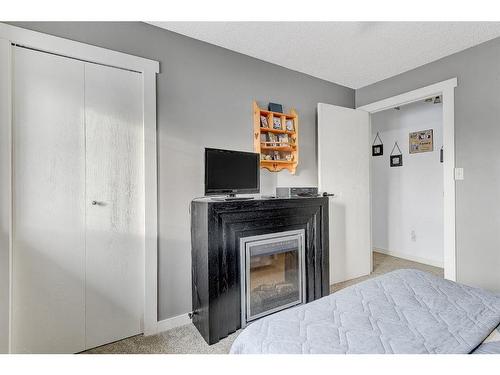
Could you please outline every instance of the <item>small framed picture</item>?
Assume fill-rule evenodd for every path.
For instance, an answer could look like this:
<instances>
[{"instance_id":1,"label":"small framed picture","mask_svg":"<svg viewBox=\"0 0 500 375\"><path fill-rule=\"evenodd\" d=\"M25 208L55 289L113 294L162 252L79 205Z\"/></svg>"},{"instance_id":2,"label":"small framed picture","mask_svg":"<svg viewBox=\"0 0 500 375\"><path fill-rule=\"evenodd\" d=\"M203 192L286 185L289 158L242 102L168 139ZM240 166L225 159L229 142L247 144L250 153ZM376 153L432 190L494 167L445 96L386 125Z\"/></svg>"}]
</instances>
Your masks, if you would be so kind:
<instances>
[{"instance_id":1,"label":"small framed picture","mask_svg":"<svg viewBox=\"0 0 500 375\"><path fill-rule=\"evenodd\" d=\"M286 130L289 131L294 131L294 127L293 120L289 119L285 121L286 125Z\"/></svg>"},{"instance_id":2,"label":"small framed picture","mask_svg":"<svg viewBox=\"0 0 500 375\"><path fill-rule=\"evenodd\" d=\"M274 151L274 155L273 160L281 160L281 156L279 152L278 151Z\"/></svg>"},{"instance_id":3,"label":"small framed picture","mask_svg":"<svg viewBox=\"0 0 500 375\"><path fill-rule=\"evenodd\" d=\"M391 155L390 158L390 167L398 167L403 166L403 155L401 154L397 154L395 155Z\"/></svg>"},{"instance_id":4,"label":"small framed picture","mask_svg":"<svg viewBox=\"0 0 500 375\"><path fill-rule=\"evenodd\" d=\"M268 128L269 127L267 119L267 117L262 115L260 117L260 126L264 128Z\"/></svg>"},{"instance_id":5,"label":"small framed picture","mask_svg":"<svg viewBox=\"0 0 500 375\"><path fill-rule=\"evenodd\" d=\"M380 145L373 145L372 148L372 156L379 156L383 155L383 144L378 144Z\"/></svg>"},{"instance_id":6,"label":"small framed picture","mask_svg":"<svg viewBox=\"0 0 500 375\"><path fill-rule=\"evenodd\" d=\"M372 144L372 156L382 156L383 154L383 143L380 137L379 132L377 132L374 140ZM377 142L378 140L378 144Z\"/></svg>"},{"instance_id":7,"label":"small framed picture","mask_svg":"<svg viewBox=\"0 0 500 375\"><path fill-rule=\"evenodd\" d=\"M273 120L273 128L276 129L282 129L281 118L278 117L274 117Z\"/></svg>"}]
</instances>

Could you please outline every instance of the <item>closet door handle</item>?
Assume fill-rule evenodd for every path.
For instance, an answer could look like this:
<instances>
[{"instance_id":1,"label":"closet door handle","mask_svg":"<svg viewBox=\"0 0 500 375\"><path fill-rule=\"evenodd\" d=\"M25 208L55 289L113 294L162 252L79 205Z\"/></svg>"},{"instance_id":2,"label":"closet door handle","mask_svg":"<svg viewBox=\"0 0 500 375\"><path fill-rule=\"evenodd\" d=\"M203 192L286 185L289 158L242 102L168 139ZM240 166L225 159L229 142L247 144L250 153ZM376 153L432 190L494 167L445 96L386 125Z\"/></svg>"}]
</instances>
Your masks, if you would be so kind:
<instances>
[{"instance_id":1,"label":"closet door handle","mask_svg":"<svg viewBox=\"0 0 500 375\"><path fill-rule=\"evenodd\" d=\"M98 205L98 202L94 200L90 203L93 205Z\"/></svg>"}]
</instances>

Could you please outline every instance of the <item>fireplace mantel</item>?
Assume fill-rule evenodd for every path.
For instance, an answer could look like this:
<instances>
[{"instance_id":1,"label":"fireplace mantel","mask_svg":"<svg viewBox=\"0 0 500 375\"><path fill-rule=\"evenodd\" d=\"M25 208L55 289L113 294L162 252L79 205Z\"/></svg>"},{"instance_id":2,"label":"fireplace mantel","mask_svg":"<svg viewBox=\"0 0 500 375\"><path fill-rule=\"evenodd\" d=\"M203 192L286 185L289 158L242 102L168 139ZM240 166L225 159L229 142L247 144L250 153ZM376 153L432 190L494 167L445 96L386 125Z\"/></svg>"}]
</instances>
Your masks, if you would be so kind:
<instances>
[{"instance_id":1,"label":"fireplace mantel","mask_svg":"<svg viewBox=\"0 0 500 375\"><path fill-rule=\"evenodd\" d=\"M305 300L309 302L329 294L328 207L328 197L309 197L307 198L271 199L258 199L243 201L218 201L207 198L194 200L191 204L192 274L192 288L193 322L208 344L213 344L241 327L240 252L240 238L294 230L305 230Z\"/></svg>"}]
</instances>

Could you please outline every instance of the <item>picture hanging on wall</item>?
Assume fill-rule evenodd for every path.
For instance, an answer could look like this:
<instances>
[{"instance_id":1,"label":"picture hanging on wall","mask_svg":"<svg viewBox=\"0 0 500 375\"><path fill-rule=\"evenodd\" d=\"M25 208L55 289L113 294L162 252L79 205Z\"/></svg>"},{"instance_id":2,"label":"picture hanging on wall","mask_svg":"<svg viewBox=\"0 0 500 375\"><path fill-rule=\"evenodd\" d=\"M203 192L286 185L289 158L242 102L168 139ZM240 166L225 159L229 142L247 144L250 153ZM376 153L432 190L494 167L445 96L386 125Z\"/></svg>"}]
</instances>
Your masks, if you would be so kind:
<instances>
[{"instance_id":1,"label":"picture hanging on wall","mask_svg":"<svg viewBox=\"0 0 500 375\"><path fill-rule=\"evenodd\" d=\"M403 166L403 157L401 149L400 149L398 144L397 141L396 141L390 155L390 167L398 167ZM397 147L399 154L395 154L394 152Z\"/></svg>"},{"instance_id":2,"label":"picture hanging on wall","mask_svg":"<svg viewBox=\"0 0 500 375\"><path fill-rule=\"evenodd\" d=\"M433 132L432 128L427 130L413 132L409 134L409 153L412 154L417 153L428 152L433 151Z\"/></svg>"},{"instance_id":3,"label":"picture hanging on wall","mask_svg":"<svg viewBox=\"0 0 500 375\"><path fill-rule=\"evenodd\" d=\"M383 155L383 143L379 135L379 133L378 131L372 145L372 156L379 156ZM377 141L377 139L379 143L377 144L375 144Z\"/></svg>"}]
</instances>

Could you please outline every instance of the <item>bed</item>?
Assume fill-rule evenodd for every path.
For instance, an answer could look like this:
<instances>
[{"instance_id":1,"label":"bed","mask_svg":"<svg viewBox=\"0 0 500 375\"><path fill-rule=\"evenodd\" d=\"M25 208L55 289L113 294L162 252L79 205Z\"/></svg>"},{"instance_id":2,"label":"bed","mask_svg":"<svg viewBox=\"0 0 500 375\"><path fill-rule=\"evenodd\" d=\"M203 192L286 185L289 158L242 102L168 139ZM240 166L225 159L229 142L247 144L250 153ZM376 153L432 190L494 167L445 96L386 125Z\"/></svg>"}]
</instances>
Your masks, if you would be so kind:
<instances>
[{"instance_id":1,"label":"bed","mask_svg":"<svg viewBox=\"0 0 500 375\"><path fill-rule=\"evenodd\" d=\"M265 317L247 326L234 341L230 352L234 354L255 354L278 353L294 354L339 353L360 353L369 354L396 353L404 354L417 353L425 354L436 353L500 353L500 295L456 283L419 270L405 269L395 271L357 284L312 302Z\"/></svg>"},{"instance_id":2,"label":"bed","mask_svg":"<svg viewBox=\"0 0 500 375\"><path fill-rule=\"evenodd\" d=\"M496 328L471 354L500 354L500 325L496 327Z\"/></svg>"}]
</instances>

